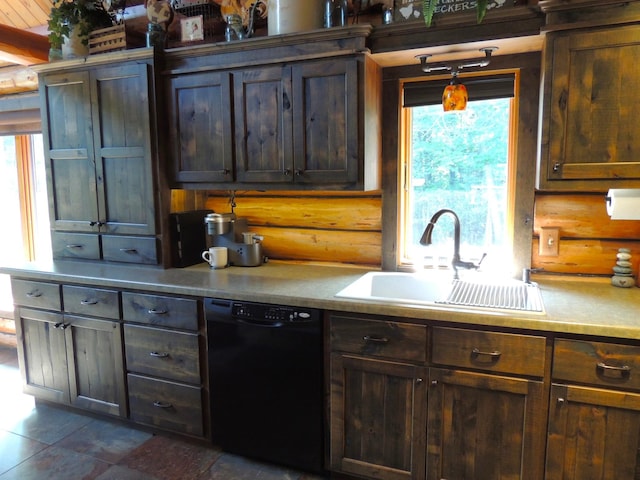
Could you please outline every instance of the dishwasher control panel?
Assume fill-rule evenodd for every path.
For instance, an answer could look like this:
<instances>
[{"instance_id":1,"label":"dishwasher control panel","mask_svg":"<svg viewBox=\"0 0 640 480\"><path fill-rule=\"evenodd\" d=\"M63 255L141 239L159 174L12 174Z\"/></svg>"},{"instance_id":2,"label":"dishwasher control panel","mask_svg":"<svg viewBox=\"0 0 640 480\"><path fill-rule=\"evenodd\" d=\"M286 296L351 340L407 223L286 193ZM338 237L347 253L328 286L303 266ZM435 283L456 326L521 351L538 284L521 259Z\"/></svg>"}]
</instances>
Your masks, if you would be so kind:
<instances>
[{"instance_id":1,"label":"dishwasher control panel","mask_svg":"<svg viewBox=\"0 0 640 480\"><path fill-rule=\"evenodd\" d=\"M264 320L284 322L313 321L320 318L320 312L319 310L285 306L244 302L233 302L232 309L232 316L236 318L251 320Z\"/></svg>"}]
</instances>

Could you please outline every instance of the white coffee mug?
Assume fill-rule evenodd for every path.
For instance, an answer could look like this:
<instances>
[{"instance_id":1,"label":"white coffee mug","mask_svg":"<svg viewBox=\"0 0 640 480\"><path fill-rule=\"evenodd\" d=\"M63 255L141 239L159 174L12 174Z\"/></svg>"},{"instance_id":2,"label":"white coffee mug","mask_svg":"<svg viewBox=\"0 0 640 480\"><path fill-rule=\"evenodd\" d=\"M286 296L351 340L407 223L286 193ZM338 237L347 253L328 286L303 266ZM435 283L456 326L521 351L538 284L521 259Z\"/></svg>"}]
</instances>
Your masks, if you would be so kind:
<instances>
[{"instance_id":1,"label":"white coffee mug","mask_svg":"<svg viewBox=\"0 0 640 480\"><path fill-rule=\"evenodd\" d=\"M228 251L226 247L211 247L202 253L202 257L212 268L217 269L226 268L228 261Z\"/></svg>"}]
</instances>

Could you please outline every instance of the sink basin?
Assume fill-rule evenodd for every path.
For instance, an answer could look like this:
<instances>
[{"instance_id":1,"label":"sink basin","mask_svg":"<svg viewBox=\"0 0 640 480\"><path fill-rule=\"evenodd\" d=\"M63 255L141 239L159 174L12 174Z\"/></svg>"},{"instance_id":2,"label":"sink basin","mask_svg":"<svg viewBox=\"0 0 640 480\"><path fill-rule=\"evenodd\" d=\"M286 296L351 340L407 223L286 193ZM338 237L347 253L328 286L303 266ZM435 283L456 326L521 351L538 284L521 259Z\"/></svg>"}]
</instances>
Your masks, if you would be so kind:
<instances>
[{"instance_id":1,"label":"sink basin","mask_svg":"<svg viewBox=\"0 0 640 480\"><path fill-rule=\"evenodd\" d=\"M335 297L340 297L365 300L381 300L393 303L405 303L432 304L440 300L445 300L452 287L452 275L449 271L444 274L435 273L429 275L395 272L369 272L339 292Z\"/></svg>"},{"instance_id":2,"label":"sink basin","mask_svg":"<svg viewBox=\"0 0 640 480\"><path fill-rule=\"evenodd\" d=\"M475 273L462 280L454 280L452 271L433 271L422 273L381 272L369 272L336 294L335 297L400 304L433 305L437 304L463 307L544 313L544 308L539 288L535 285L512 279L497 279Z\"/></svg>"}]
</instances>

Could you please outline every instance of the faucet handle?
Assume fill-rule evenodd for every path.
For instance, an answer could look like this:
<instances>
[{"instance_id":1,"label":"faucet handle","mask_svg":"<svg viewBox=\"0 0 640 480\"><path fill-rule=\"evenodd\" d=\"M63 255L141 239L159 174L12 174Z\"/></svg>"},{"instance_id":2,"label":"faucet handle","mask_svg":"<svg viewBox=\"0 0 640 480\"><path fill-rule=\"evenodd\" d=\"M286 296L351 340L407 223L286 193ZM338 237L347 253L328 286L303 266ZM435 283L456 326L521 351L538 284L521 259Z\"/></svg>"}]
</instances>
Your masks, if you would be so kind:
<instances>
[{"instance_id":1,"label":"faucet handle","mask_svg":"<svg viewBox=\"0 0 640 480\"><path fill-rule=\"evenodd\" d=\"M481 258L477 264L476 265L476 269L478 269L484 260L487 256L487 254L488 253L484 252Z\"/></svg>"}]
</instances>

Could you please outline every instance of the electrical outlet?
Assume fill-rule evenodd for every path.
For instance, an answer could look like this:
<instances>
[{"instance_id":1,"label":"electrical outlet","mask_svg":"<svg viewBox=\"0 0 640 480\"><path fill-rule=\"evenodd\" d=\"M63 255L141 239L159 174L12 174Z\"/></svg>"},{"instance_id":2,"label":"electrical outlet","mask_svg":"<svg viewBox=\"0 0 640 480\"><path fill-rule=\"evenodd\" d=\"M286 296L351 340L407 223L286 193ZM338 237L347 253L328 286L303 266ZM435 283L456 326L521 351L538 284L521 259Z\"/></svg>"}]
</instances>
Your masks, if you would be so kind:
<instances>
[{"instance_id":1,"label":"electrical outlet","mask_svg":"<svg viewBox=\"0 0 640 480\"><path fill-rule=\"evenodd\" d=\"M560 229L556 227L540 227L539 244L539 256L559 256L559 237Z\"/></svg>"}]
</instances>

